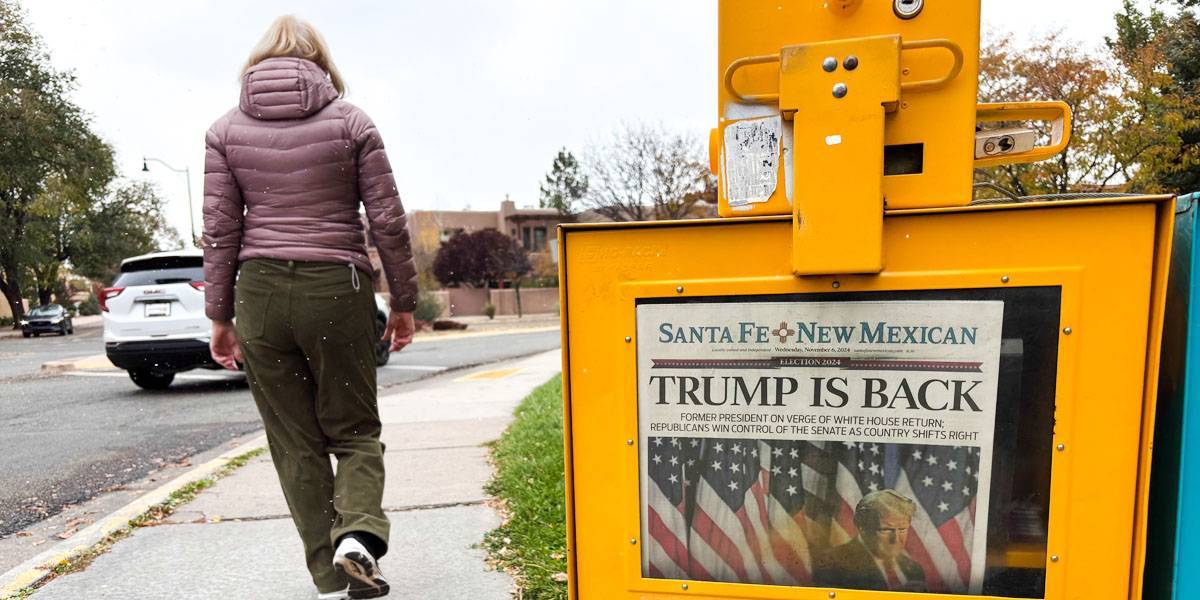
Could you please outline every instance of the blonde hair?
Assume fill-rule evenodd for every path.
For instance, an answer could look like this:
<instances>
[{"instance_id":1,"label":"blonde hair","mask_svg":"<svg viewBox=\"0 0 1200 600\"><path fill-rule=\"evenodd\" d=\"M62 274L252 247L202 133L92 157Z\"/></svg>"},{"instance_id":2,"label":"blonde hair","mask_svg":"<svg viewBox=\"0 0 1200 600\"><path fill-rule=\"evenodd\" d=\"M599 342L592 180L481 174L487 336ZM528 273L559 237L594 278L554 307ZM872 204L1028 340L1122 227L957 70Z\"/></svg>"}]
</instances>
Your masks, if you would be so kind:
<instances>
[{"instance_id":1,"label":"blonde hair","mask_svg":"<svg viewBox=\"0 0 1200 600\"><path fill-rule=\"evenodd\" d=\"M328 46L319 31L309 23L291 15L282 15L274 21L251 52L246 64L242 71L243 75L258 63L266 59L276 57L292 57L310 60L319 66L328 74L333 85L340 95L345 95L345 84L332 59Z\"/></svg>"}]
</instances>

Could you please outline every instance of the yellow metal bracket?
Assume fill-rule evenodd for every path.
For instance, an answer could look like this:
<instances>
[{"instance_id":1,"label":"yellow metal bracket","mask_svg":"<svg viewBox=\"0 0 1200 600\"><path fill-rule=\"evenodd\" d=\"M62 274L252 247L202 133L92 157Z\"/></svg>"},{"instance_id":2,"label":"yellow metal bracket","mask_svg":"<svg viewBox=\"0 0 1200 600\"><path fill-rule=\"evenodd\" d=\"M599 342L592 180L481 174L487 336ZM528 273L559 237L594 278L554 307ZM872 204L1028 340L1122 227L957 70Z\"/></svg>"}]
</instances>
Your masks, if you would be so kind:
<instances>
[{"instance_id":1,"label":"yellow metal bracket","mask_svg":"<svg viewBox=\"0 0 1200 600\"><path fill-rule=\"evenodd\" d=\"M894 35L842 40L786 47L780 53L779 109L784 117L794 120L794 182L792 266L796 275L847 273L879 273L883 268L882 228L883 218L884 113L897 107L900 96L900 37Z\"/></svg>"},{"instance_id":2,"label":"yellow metal bracket","mask_svg":"<svg viewBox=\"0 0 1200 600\"><path fill-rule=\"evenodd\" d=\"M960 75L964 59L961 47L945 38L904 42L897 34L788 46L778 54L745 57L732 61L724 73L724 85L732 96L747 104L777 104L783 118L794 122L794 151L793 170L795 185L792 262L795 275L847 273L877 273L883 270L882 233L885 114L897 110L901 93L937 89ZM941 48L954 58L949 69L939 77L901 83L901 52ZM779 66L779 92L747 94L735 89L734 76L744 67L778 62Z\"/></svg>"}]
</instances>

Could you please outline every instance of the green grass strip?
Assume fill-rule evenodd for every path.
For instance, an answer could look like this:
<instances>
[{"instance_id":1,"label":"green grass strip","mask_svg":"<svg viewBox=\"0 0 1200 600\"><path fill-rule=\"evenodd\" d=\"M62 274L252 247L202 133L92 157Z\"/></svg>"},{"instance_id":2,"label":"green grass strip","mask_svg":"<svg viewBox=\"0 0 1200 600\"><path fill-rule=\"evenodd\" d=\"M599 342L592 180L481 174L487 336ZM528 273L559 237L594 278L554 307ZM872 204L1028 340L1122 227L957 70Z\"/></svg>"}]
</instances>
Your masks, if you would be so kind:
<instances>
[{"instance_id":1,"label":"green grass strip","mask_svg":"<svg viewBox=\"0 0 1200 600\"><path fill-rule=\"evenodd\" d=\"M561 376L556 376L524 399L516 411L514 421L492 448L497 473L486 491L501 500L508 512L506 523L485 535L484 544L493 560L516 578L523 600L557 600L567 598L566 574L566 533Z\"/></svg>"},{"instance_id":2,"label":"green grass strip","mask_svg":"<svg viewBox=\"0 0 1200 600\"><path fill-rule=\"evenodd\" d=\"M50 575L37 583L5 598L4 600L23 600L57 577L83 570L101 555L109 551L115 543L130 536L136 529L157 525L183 505L191 501L202 491L212 486L215 482L248 463L252 459L266 452L267 448L261 447L230 459L217 471L209 476L190 483L173 492L163 501L150 507L143 513L129 520L126 526L107 535L96 544L84 551L58 563L52 567Z\"/></svg>"}]
</instances>

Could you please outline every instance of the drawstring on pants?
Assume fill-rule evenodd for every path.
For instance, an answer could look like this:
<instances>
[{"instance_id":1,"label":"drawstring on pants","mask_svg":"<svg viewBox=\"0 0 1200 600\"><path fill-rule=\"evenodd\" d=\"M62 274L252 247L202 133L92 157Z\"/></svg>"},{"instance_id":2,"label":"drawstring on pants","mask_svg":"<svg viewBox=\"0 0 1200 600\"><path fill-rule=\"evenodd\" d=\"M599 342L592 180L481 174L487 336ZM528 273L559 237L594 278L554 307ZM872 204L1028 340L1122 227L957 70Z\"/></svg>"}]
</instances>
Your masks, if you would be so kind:
<instances>
[{"instance_id":1,"label":"drawstring on pants","mask_svg":"<svg viewBox=\"0 0 1200 600\"><path fill-rule=\"evenodd\" d=\"M358 278L357 270L352 262L349 266L351 273L351 278L353 289L358 292L360 288L359 276Z\"/></svg>"}]
</instances>

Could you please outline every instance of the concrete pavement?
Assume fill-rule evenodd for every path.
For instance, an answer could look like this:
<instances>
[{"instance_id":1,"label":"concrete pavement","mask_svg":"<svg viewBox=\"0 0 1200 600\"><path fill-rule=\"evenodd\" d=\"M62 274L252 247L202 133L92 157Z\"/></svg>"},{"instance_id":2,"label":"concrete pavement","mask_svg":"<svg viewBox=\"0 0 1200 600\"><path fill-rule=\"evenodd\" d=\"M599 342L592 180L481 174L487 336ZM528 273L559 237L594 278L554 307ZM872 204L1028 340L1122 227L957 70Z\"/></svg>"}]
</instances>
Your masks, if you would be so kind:
<instances>
[{"instance_id":1,"label":"concrete pavement","mask_svg":"<svg viewBox=\"0 0 1200 600\"><path fill-rule=\"evenodd\" d=\"M509 598L513 583L507 575L486 569L484 551L476 547L485 532L499 524L500 518L489 505L482 488L491 475L484 443L497 438L506 427L518 402L560 370L560 351L554 350L524 359L441 375L380 398L388 474L384 504L393 524L391 550L381 563L397 598L502 600ZM33 595L38 599L113 598L244 598L279 599L312 598L316 594L304 566L303 554L268 457L260 457L222 480L174 513L162 526L137 529L83 571L54 579ZM14 574L0 575L0 589Z\"/></svg>"}]
</instances>

